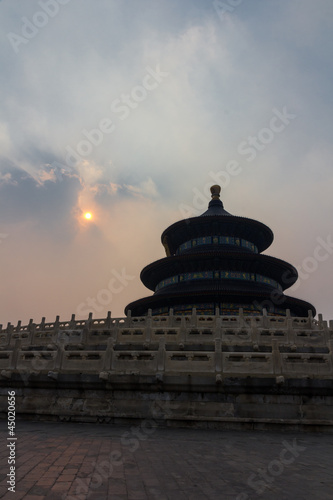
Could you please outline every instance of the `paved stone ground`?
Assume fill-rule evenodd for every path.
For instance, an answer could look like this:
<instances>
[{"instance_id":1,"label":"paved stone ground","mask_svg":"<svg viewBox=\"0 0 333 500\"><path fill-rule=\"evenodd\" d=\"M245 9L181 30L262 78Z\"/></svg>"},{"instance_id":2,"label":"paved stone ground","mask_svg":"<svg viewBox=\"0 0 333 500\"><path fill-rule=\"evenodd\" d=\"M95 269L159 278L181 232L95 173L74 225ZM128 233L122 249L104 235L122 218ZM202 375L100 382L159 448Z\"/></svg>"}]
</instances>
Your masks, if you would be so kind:
<instances>
[{"instance_id":1,"label":"paved stone ground","mask_svg":"<svg viewBox=\"0 0 333 500\"><path fill-rule=\"evenodd\" d=\"M16 493L7 492L8 457L9 453L6 423L0 422L1 437L0 448L0 498L16 500L24 499L29 500L82 500L86 499L139 500L186 500L218 499L249 500L258 499L281 500L326 500L333 498L333 434L284 433L249 431L227 431L184 429L152 429L148 422L126 427L107 425L86 424L26 422L17 420L16 460L17 472Z\"/></svg>"}]
</instances>

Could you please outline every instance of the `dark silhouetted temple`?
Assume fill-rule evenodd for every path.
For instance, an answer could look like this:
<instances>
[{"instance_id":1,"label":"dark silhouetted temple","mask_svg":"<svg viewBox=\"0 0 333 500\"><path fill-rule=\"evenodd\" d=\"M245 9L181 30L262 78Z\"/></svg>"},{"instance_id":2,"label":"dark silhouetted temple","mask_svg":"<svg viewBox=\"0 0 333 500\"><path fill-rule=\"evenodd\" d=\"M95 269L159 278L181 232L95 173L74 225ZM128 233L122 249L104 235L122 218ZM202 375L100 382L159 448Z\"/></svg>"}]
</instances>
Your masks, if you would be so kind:
<instances>
[{"instance_id":1,"label":"dark silhouetted temple","mask_svg":"<svg viewBox=\"0 0 333 500\"><path fill-rule=\"evenodd\" d=\"M29 418L113 424L143 422L131 428L150 431L156 426L182 426L214 428L317 430L333 430L333 321L324 321L321 313L316 320L312 304L284 295L284 290L297 281L297 270L287 262L261 254L273 242L273 233L267 226L254 220L228 214L219 198L220 186L213 186L208 210L200 216L177 222L163 231L162 240L167 256L145 267L141 275L143 283L155 293L127 305L125 317L114 318L109 310L105 318L95 319L92 313L85 319L60 320L59 315L52 323L35 323L0 326L0 386L3 395L0 417L7 418L7 390L12 387L17 391L16 412L22 418Z\"/></svg>"},{"instance_id":2,"label":"dark silhouetted temple","mask_svg":"<svg viewBox=\"0 0 333 500\"><path fill-rule=\"evenodd\" d=\"M125 309L126 314L130 311L133 316L144 316L151 308L153 316L168 314L171 308L176 315L191 314L193 307L200 315L211 315L217 312L221 315L236 315L242 308L244 315L261 315L264 308L271 316L285 316L288 308L292 316L306 317L310 310L315 317L315 308L307 302L285 295L284 290L290 287L297 281L298 275L297 270L290 264L282 260L262 254L271 244L274 238L272 230L262 223L252 219L232 215L226 211L220 198L220 186L211 186L212 197L207 210L202 215L177 222L168 227L163 233L161 238L167 256L145 267L141 273L141 279L144 285L155 293L151 296L130 303Z\"/></svg>"}]
</instances>

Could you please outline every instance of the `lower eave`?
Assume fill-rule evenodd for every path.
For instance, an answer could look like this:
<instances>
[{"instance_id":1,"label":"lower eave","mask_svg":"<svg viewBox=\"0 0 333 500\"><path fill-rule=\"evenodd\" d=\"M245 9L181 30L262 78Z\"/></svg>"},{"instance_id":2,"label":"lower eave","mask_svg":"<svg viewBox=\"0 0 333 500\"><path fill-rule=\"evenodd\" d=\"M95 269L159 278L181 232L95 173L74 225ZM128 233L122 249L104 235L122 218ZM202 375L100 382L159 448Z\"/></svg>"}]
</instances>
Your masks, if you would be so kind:
<instances>
[{"instance_id":1,"label":"lower eave","mask_svg":"<svg viewBox=\"0 0 333 500\"><path fill-rule=\"evenodd\" d=\"M314 306L306 301L281 294L279 302L274 304L271 294L273 289L267 287L267 291L257 291L253 292L245 291L244 292L238 291L234 293L227 292L213 293L211 291L191 292L186 294L174 293L159 295L155 295L143 298L128 304L125 309L125 315L130 309L133 316L138 316L145 315L149 309L166 306L170 307L181 304L189 304L198 302L202 303L219 302L227 301L225 302L245 303L252 304L257 301L260 304L267 303L262 306L267 308L270 303L281 309L289 309L295 312L299 317L307 316L309 310L311 310L314 317L316 314L316 310Z\"/></svg>"}]
</instances>

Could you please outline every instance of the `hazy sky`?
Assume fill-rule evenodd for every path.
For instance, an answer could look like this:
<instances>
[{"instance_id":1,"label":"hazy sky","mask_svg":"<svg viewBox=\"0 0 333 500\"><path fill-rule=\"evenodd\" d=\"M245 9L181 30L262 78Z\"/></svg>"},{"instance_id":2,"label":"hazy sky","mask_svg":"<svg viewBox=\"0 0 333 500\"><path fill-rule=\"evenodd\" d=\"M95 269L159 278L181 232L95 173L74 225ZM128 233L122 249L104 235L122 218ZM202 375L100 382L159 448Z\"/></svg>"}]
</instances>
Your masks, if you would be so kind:
<instances>
[{"instance_id":1,"label":"hazy sky","mask_svg":"<svg viewBox=\"0 0 333 500\"><path fill-rule=\"evenodd\" d=\"M300 270L302 278L290 294L312 302L327 320L333 318L333 249L332 94L333 0L229 0L223 1L195 0L2 0L0 4L2 41L0 48L1 81L0 128L0 319L2 323L56 318L68 319L73 312L85 319L91 310L95 317L103 317L109 309L113 316L122 316L124 307L131 301L152 293L139 282L141 268L165 255L159 236L173 222L205 211L209 198L206 191L211 184L220 183L226 211L262 221L274 231L275 241L265 253L287 260ZM93 214L90 222L82 217L87 210Z\"/></svg>"}]
</instances>

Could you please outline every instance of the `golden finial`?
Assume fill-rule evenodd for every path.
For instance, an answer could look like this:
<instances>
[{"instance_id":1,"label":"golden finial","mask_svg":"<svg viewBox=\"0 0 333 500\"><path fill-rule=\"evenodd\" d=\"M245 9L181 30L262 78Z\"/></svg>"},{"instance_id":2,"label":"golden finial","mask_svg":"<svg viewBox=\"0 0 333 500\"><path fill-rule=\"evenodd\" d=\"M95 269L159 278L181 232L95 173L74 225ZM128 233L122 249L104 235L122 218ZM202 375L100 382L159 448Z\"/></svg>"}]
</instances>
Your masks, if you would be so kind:
<instances>
[{"instance_id":1,"label":"golden finial","mask_svg":"<svg viewBox=\"0 0 333 500\"><path fill-rule=\"evenodd\" d=\"M213 185L210 189L212 197L212 200L219 200L220 196L221 188L219 185Z\"/></svg>"}]
</instances>

